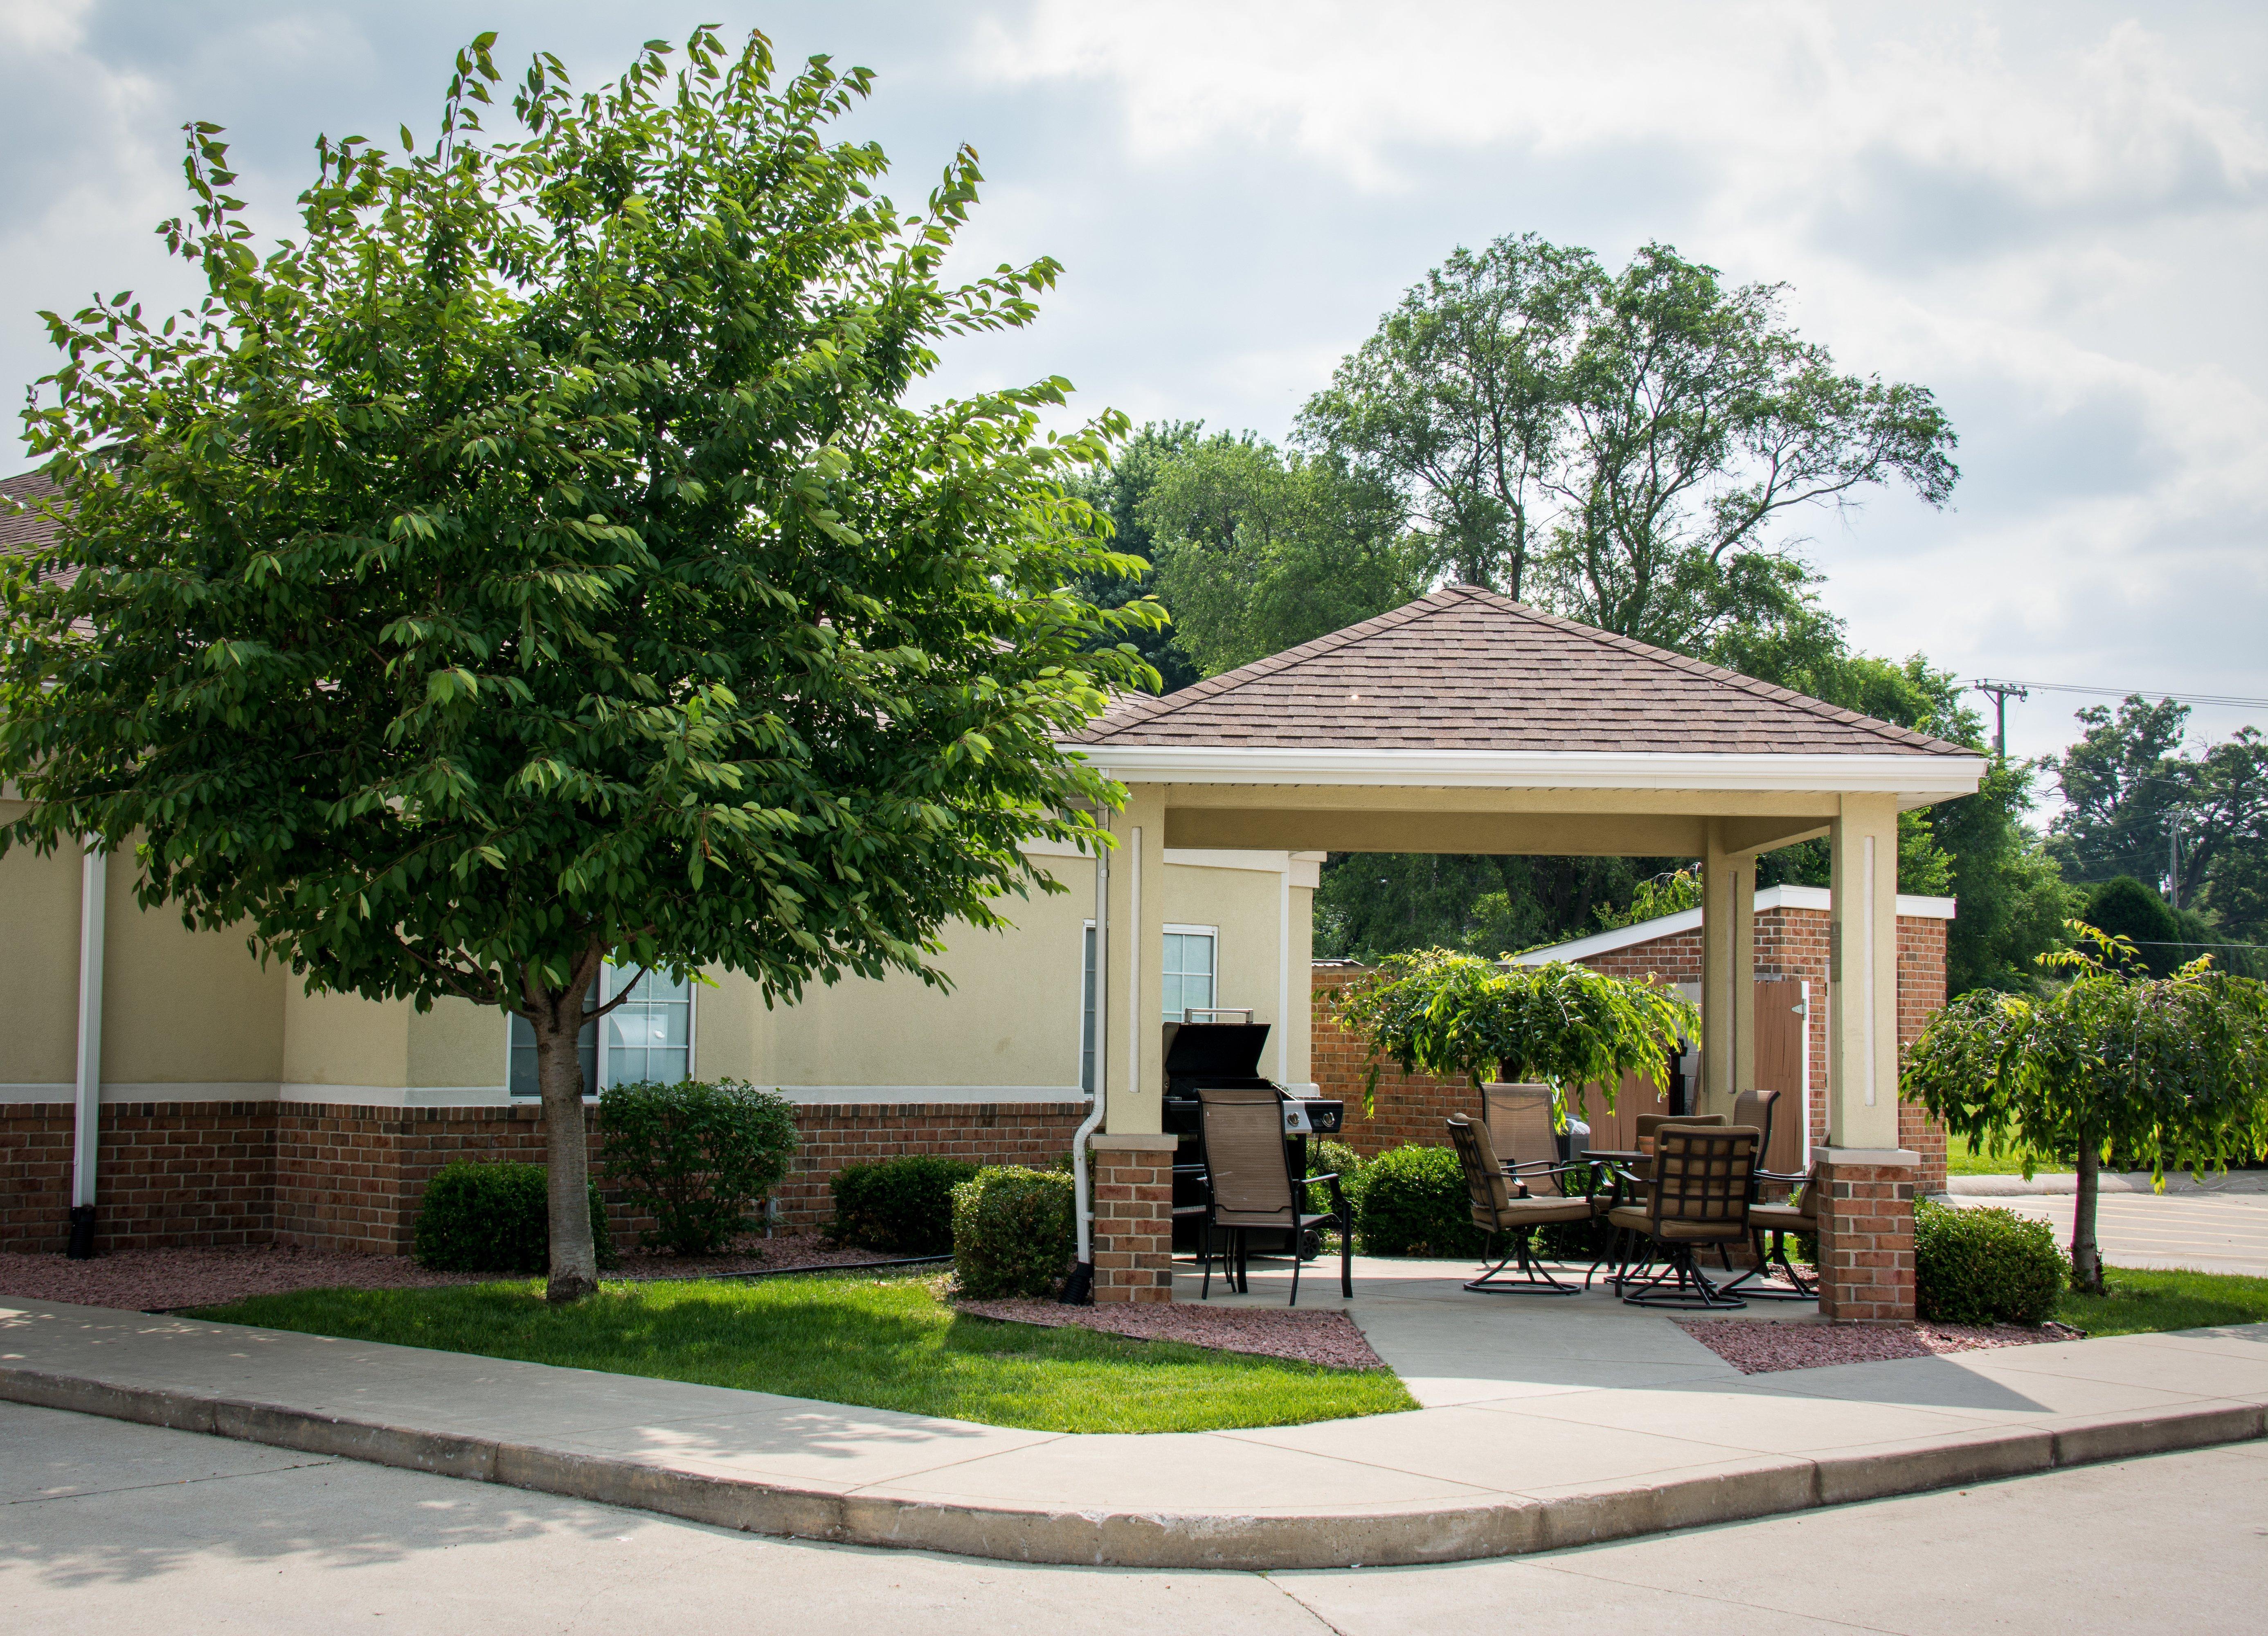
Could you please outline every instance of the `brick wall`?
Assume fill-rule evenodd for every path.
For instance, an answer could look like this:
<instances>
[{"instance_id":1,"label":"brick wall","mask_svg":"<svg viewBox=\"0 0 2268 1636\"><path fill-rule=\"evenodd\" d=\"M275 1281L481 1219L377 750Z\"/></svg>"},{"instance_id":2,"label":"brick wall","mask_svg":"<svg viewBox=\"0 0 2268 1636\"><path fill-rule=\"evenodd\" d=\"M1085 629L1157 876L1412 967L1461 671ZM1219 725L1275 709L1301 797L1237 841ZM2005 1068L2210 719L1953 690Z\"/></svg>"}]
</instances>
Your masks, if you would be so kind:
<instances>
[{"instance_id":1,"label":"brick wall","mask_svg":"<svg viewBox=\"0 0 2268 1636\"><path fill-rule=\"evenodd\" d=\"M260 1102L106 1104L99 1159L100 1250L287 1244L313 1249L405 1254L430 1177L453 1158L542 1162L545 1144L539 1108L530 1105L420 1108ZM812 1104L798 1110L802 1144L779 1193L786 1226L815 1227L832 1215L828 1181L843 1165L914 1152L945 1153L987 1163L1044 1163L1066 1152L1085 1109L1079 1104ZM74 1121L70 1104L0 1104L0 1249L58 1252L65 1246ZM646 1223L615 1211L612 1226L626 1245ZM594 1174L598 1173L596 1115L590 1136Z\"/></svg>"},{"instance_id":2,"label":"brick wall","mask_svg":"<svg viewBox=\"0 0 2268 1636\"><path fill-rule=\"evenodd\" d=\"M1364 972L1350 963L1317 963L1313 976L1314 1074L1322 1096L1343 1098L1347 1104L1346 1139L1366 1156L1405 1143L1444 1145L1443 1120L1448 1114L1476 1112L1469 1085L1402 1074L1388 1062L1378 1075L1374 1118L1362 1118L1363 1088L1369 1060L1360 1044L1340 1028L1331 1002L1337 991ZM1757 914L1755 924L1757 972L1805 980L1810 999L1807 1017L1811 1140L1815 1148L1826 1140L1828 914L1822 911L1785 907ZM1946 921L1901 915L1898 924L1898 1023L1902 1053L1946 999ZM1698 984L1701 976L1702 935L1694 929L1594 956L1584 964L1625 979ZM1924 1193L1943 1192L1946 1146L1943 1132L1919 1107L1900 1103L1900 1142L1922 1155L1914 1181Z\"/></svg>"}]
</instances>

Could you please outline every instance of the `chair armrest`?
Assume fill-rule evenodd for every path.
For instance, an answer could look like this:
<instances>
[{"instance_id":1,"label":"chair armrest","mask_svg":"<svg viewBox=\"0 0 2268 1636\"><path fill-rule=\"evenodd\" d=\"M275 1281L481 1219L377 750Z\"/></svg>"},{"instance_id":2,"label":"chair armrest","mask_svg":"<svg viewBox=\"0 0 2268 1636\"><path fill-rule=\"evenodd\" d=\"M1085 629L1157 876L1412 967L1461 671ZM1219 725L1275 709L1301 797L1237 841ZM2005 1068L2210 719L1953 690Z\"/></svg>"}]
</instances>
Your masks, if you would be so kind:
<instances>
[{"instance_id":1,"label":"chair armrest","mask_svg":"<svg viewBox=\"0 0 2268 1636\"><path fill-rule=\"evenodd\" d=\"M1778 1173L1754 1168L1749 1174L1756 1180L1774 1183L1794 1184L1803 1183L1808 1179L1808 1172Z\"/></svg>"},{"instance_id":2,"label":"chair armrest","mask_svg":"<svg viewBox=\"0 0 2268 1636\"><path fill-rule=\"evenodd\" d=\"M1331 1172L1303 1177L1300 1183L1301 1189L1309 1185L1327 1185L1330 1194L1333 1207L1330 1214L1338 1218L1343 1224L1347 1221L1347 1207L1339 1174Z\"/></svg>"}]
</instances>

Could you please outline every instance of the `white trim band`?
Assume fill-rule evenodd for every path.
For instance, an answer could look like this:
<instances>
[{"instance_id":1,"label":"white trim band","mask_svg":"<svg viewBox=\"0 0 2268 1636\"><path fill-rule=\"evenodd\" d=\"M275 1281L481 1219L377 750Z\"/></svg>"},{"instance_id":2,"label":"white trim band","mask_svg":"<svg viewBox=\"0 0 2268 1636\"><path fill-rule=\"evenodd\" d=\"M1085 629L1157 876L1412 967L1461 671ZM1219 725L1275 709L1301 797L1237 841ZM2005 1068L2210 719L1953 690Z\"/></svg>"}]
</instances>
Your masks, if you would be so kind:
<instances>
[{"instance_id":1,"label":"white trim band","mask_svg":"<svg viewBox=\"0 0 2268 1636\"><path fill-rule=\"evenodd\" d=\"M1314 784L1351 786L1717 790L1926 796L1940 798L1975 793L1987 765L1983 757L1931 754L1698 754L1649 752L1344 750L1200 745L1126 745L1068 744L1059 745L1120 781L1194 784Z\"/></svg>"},{"instance_id":2,"label":"white trim band","mask_svg":"<svg viewBox=\"0 0 2268 1636\"><path fill-rule=\"evenodd\" d=\"M1697 907L1515 956L1514 963L1527 965L1584 959L1652 941L1697 930L1702 923L1702 911ZM1832 896L1827 889L1785 884L1757 891L1754 901L1756 914L1787 908L1831 913ZM1948 920L1955 919L1956 899L1900 894L1896 900L1899 918Z\"/></svg>"}]
</instances>

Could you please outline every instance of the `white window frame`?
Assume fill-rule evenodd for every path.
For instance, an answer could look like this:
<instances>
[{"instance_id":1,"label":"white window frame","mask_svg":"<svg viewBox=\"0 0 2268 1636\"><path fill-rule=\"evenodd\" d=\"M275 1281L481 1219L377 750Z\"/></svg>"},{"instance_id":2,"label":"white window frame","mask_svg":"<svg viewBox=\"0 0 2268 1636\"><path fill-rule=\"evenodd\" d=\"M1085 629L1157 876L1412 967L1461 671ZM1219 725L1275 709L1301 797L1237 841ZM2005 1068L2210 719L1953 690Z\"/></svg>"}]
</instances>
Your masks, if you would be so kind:
<instances>
[{"instance_id":1,"label":"white window frame","mask_svg":"<svg viewBox=\"0 0 2268 1636\"><path fill-rule=\"evenodd\" d=\"M699 1006L696 996L702 984L690 977L686 984L687 1028L687 1079L697 1077L698 1026ZM519 1018L507 1017L505 1029L504 1082L507 1096L516 1102L531 1102L540 1099L540 1092L521 1093L512 1090L512 1060L515 1049L514 1037ZM595 1060L599 1088L601 1091L614 1082L602 1037L598 1040ZM624 968L608 961L604 972L636 968ZM586 1091L584 1101L595 1104L597 1093ZM605 1019L593 1019L584 1026L595 1028ZM600 988L603 991L607 976L602 972Z\"/></svg>"},{"instance_id":2,"label":"white window frame","mask_svg":"<svg viewBox=\"0 0 2268 1636\"><path fill-rule=\"evenodd\" d=\"M1214 1009L1221 1007L1221 940L1218 925L1166 923L1160 928L1161 943L1161 992L1165 987L1165 975L1162 965L1162 938L1167 935L1201 936L1208 938L1212 945L1211 1006L1201 1009ZM1161 1016L1165 1022L1181 1022L1185 1007L1167 1013L1162 1003L1164 994L1160 992Z\"/></svg>"}]
</instances>

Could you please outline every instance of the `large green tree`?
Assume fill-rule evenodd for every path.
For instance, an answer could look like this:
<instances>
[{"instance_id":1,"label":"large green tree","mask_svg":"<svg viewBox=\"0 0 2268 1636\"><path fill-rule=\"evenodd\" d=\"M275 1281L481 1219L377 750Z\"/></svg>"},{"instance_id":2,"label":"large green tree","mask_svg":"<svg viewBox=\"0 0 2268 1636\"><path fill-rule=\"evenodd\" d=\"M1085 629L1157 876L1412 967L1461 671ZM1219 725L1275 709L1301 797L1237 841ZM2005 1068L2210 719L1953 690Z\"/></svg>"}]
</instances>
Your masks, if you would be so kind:
<instances>
[{"instance_id":1,"label":"large green tree","mask_svg":"<svg viewBox=\"0 0 2268 1636\"><path fill-rule=\"evenodd\" d=\"M1140 510L1158 566L1158 587L1174 620L1175 642L1192 656L1204 676L1219 674L1383 613L1423 594L1426 580L1424 561L1402 539L1402 507L1393 489L1328 459L1285 454L1255 435L1193 440L1160 465Z\"/></svg>"},{"instance_id":2,"label":"large green tree","mask_svg":"<svg viewBox=\"0 0 2268 1636\"><path fill-rule=\"evenodd\" d=\"M192 127L186 165L194 204L166 234L207 282L196 309L156 324L128 296L48 323L65 359L26 415L28 437L67 498L56 545L7 581L11 641L0 653L0 771L32 803L4 842L134 848L143 906L174 905L193 927L237 928L315 988L431 1003L453 995L523 1017L534 1032L550 1161L551 1295L571 1299L593 1287L578 1032L605 961L681 977L713 964L751 974L770 999L847 972L922 974L949 917L995 927L1002 896L1047 886L1018 843L1092 835L1078 810L1118 792L1054 745L1115 687L1155 683L1138 656L1094 639L1148 622L1143 605L1106 614L1064 588L1082 574L1133 569L1064 482L1107 451L1099 431L1043 435L1062 381L915 409L906 400L943 337L1025 324L1057 269L1049 260L954 286L939 275L980 180L963 150L921 211L904 213L874 191L884 154L828 131L869 92L870 76L816 60L783 80L761 35L736 52L701 29L675 71L657 43L602 93L578 97L556 57L538 57L512 99L520 136L495 141L480 126L499 79L485 35L459 55L433 145L321 142L298 236L258 252L217 127Z\"/></svg>"},{"instance_id":3,"label":"large green tree","mask_svg":"<svg viewBox=\"0 0 2268 1636\"><path fill-rule=\"evenodd\" d=\"M1780 285L1727 286L1716 271L1655 243L1612 274L1588 251L1553 246L1531 234L1502 238L1477 254L1461 249L1411 290L1300 414L1300 440L1402 488L1432 541L1437 567L1614 632L1691 654L1731 627L1766 627L1808 617L1814 580L1785 530L1793 515L1895 483L1941 505L1957 479L1952 429L1926 387L1839 373L1825 348L1803 339L1784 319Z\"/></svg>"},{"instance_id":4,"label":"large green tree","mask_svg":"<svg viewBox=\"0 0 2268 1636\"><path fill-rule=\"evenodd\" d=\"M1158 598L1157 544L1144 510L1163 469L1203 437L1202 421L1149 422L1116 446L1108 463L1079 476L1071 489L1112 525L1116 550L1143 563L1141 574L1130 576L1113 564L1082 575L1075 583L1080 594L1099 606L1116 609L1137 599ZM1098 642L1129 642L1160 674L1161 692L1171 693L1201 679L1201 671L1170 626L1163 624L1130 633L1108 632L1097 638Z\"/></svg>"}]
</instances>

